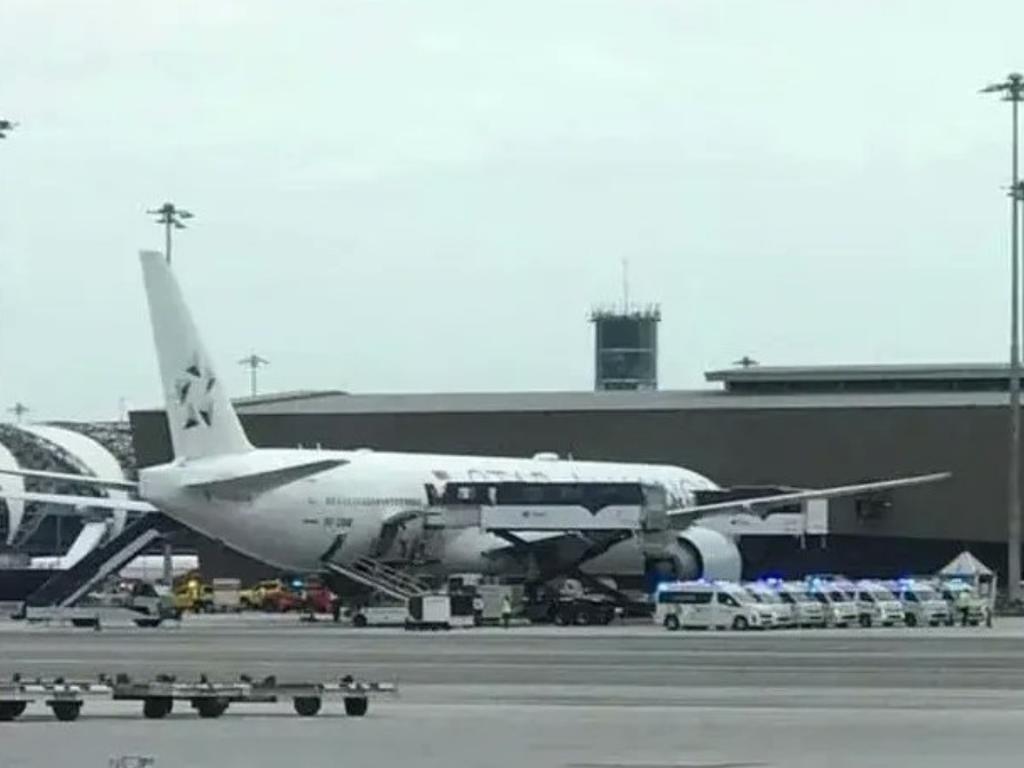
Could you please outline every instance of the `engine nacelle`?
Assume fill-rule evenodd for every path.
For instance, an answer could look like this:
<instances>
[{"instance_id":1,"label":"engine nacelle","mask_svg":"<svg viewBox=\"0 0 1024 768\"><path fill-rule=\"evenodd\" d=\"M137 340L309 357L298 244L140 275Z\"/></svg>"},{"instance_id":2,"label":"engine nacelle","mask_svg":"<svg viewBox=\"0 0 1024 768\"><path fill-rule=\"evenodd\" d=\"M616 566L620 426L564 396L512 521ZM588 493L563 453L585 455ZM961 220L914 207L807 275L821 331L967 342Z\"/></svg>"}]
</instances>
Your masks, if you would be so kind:
<instances>
[{"instance_id":1,"label":"engine nacelle","mask_svg":"<svg viewBox=\"0 0 1024 768\"><path fill-rule=\"evenodd\" d=\"M692 525L677 535L674 541L656 555L647 557L647 569L658 581L671 580L689 580L701 578L734 581L739 581L742 573L742 559L736 544L729 536L699 525Z\"/></svg>"}]
</instances>

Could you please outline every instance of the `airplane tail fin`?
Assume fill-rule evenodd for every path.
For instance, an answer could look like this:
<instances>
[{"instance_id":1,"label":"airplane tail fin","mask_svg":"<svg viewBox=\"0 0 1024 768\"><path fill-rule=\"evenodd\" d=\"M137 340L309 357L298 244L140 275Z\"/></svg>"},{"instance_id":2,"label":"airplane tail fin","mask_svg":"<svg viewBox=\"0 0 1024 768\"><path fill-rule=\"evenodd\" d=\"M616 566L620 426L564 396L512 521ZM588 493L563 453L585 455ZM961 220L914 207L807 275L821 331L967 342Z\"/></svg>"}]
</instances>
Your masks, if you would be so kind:
<instances>
[{"instance_id":1,"label":"airplane tail fin","mask_svg":"<svg viewBox=\"0 0 1024 768\"><path fill-rule=\"evenodd\" d=\"M187 459L246 452L252 449L226 391L224 384L217 376L197 331L174 274L161 253L144 251L140 255L154 339L165 396L167 418L175 457Z\"/></svg>"}]
</instances>

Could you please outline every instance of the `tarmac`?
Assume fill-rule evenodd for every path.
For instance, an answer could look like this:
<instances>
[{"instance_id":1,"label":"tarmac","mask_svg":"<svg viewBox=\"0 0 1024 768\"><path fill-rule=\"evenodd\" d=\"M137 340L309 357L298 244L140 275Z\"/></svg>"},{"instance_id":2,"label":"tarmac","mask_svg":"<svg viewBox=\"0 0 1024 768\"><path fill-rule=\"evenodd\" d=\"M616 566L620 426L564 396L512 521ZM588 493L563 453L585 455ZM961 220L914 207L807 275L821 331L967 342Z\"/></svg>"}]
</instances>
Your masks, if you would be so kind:
<instances>
[{"instance_id":1,"label":"tarmac","mask_svg":"<svg viewBox=\"0 0 1024 768\"><path fill-rule=\"evenodd\" d=\"M579 628L512 627L417 633L300 623L295 617L189 617L180 625L149 629L111 626L100 631L0 622L0 675L63 675L81 679L101 672L232 679L243 673L292 680L323 680L347 674L399 683L399 698L374 700L366 718L346 718L339 704L328 704L316 718L298 718L288 704L233 705L219 720L201 720L185 705L161 722L143 720L138 703L89 700L76 723L57 723L43 703L32 705L18 722L0 724L0 766L110 766L123 756L144 756L155 766L414 766L426 768L459 766L601 768L726 768L732 766L961 766L968 761L981 766L1019 765L1024 712L1024 621L1005 619L992 628L807 630L760 633L671 633L650 625Z\"/></svg>"}]
</instances>

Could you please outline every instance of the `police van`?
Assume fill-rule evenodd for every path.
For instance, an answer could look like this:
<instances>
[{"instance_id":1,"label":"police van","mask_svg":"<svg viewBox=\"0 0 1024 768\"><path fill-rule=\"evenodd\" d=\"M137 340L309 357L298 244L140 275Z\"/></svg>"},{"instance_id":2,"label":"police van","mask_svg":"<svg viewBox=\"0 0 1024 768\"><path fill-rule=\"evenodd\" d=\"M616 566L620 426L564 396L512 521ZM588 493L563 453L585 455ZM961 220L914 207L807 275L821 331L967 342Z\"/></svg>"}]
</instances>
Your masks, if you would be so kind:
<instances>
[{"instance_id":1,"label":"police van","mask_svg":"<svg viewBox=\"0 0 1024 768\"><path fill-rule=\"evenodd\" d=\"M770 628L774 623L774 613L769 606L760 604L740 585L728 582L692 581L662 583L655 592L655 606L654 621L672 631L680 629L727 629L741 630Z\"/></svg>"}]
</instances>

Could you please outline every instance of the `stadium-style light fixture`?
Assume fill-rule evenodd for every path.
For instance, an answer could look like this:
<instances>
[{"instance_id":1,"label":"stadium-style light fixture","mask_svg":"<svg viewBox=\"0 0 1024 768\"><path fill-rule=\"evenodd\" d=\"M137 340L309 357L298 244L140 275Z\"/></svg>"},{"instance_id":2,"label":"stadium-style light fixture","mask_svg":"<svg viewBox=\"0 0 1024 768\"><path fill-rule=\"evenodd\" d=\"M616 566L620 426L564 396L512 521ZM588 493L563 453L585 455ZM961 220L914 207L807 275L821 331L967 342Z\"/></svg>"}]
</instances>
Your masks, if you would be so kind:
<instances>
[{"instance_id":1,"label":"stadium-style light fixture","mask_svg":"<svg viewBox=\"0 0 1024 768\"><path fill-rule=\"evenodd\" d=\"M257 379L257 373L259 368L269 364L269 360L262 357L253 352L249 355L239 360L238 364L249 368L250 374L250 392L252 397L256 396L258 392Z\"/></svg>"},{"instance_id":2,"label":"stadium-style light fixture","mask_svg":"<svg viewBox=\"0 0 1024 768\"><path fill-rule=\"evenodd\" d=\"M156 223L165 227L165 255L167 262L171 263L171 248L172 240L171 233L172 229L183 229L187 226L182 222L195 217L191 212L177 207L172 202L166 202L157 209L148 210L147 213L156 217Z\"/></svg>"}]
</instances>

